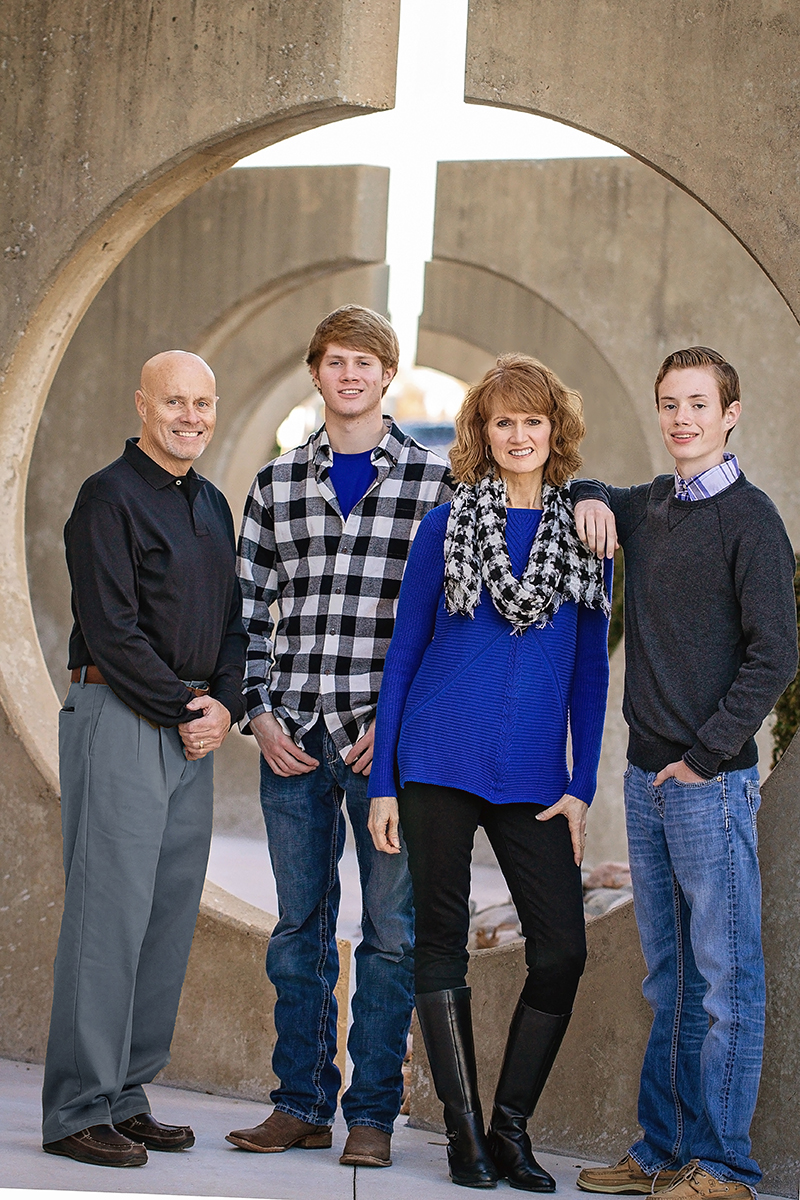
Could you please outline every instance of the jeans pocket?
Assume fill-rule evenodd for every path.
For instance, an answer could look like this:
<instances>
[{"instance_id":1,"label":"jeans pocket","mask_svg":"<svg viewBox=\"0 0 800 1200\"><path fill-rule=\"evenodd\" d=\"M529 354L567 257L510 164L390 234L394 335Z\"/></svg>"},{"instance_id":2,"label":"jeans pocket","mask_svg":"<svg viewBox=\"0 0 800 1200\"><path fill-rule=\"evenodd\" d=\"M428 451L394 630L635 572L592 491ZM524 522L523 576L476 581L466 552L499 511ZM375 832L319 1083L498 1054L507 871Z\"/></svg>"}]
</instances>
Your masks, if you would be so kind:
<instances>
[{"instance_id":1,"label":"jeans pocket","mask_svg":"<svg viewBox=\"0 0 800 1200\"><path fill-rule=\"evenodd\" d=\"M756 781L750 781L745 784L745 796L750 814L752 824L754 843L757 850L758 847L757 815L761 804L760 784Z\"/></svg>"}]
</instances>

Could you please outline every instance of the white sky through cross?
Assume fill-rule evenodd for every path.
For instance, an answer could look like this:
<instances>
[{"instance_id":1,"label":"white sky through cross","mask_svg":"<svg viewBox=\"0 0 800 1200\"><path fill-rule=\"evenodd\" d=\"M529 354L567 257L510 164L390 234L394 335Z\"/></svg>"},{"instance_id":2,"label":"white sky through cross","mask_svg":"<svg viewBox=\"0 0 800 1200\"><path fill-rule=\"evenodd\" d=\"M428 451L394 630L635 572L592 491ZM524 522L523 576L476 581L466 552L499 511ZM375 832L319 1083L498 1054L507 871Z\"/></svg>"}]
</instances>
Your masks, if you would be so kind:
<instances>
[{"instance_id":1,"label":"white sky through cross","mask_svg":"<svg viewBox=\"0 0 800 1200\"><path fill-rule=\"evenodd\" d=\"M400 340L402 365L412 364L416 345L418 317L422 307L424 264L431 257L437 161L530 159L621 155L620 149L569 127L524 113L463 103L467 15L467 0L401 0L396 107L391 111L358 117L326 125L281 142L241 161L240 166L372 164L391 168L386 259L390 265L389 304L391 318Z\"/></svg>"}]
</instances>

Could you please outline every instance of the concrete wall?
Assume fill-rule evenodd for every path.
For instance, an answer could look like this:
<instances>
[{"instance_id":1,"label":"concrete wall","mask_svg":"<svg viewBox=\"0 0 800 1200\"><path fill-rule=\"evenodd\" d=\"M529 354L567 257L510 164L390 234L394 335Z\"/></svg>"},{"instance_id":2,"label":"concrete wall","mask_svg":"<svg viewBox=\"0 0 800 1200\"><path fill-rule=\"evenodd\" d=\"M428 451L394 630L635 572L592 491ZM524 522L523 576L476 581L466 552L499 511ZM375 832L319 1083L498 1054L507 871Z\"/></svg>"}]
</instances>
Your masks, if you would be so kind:
<instances>
[{"instance_id":1,"label":"concrete wall","mask_svg":"<svg viewBox=\"0 0 800 1200\"><path fill-rule=\"evenodd\" d=\"M443 163L439 165L433 259L429 265L421 330L421 361L433 367L452 360L438 351L438 337L456 335L489 353L518 348L538 355L585 395L588 434L584 444L585 472L615 482L637 482L671 466L654 415L652 383L658 366L670 349L696 344L711 345L730 357L743 379L744 412L731 443L749 477L774 497L796 544L800 545L800 494L796 485L797 442L785 435L787 417L794 411L800 362L800 329L780 295L741 245L711 215L677 187L633 159L609 158L528 162Z\"/></svg>"},{"instance_id":2,"label":"concrete wall","mask_svg":"<svg viewBox=\"0 0 800 1200\"><path fill-rule=\"evenodd\" d=\"M51 975L62 889L55 740L57 700L41 653L29 598L24 543L24 500L29 462L40 413L64 350L95 293L138 239L177 203L246 153L315 124L393 105L398 19L398 0L312 0L304 5L209 0L201 6L170 0L157 6L138 0L119 6L100 0L8 0L0 14L3 86L0 90L1 219L3 255L0 259L0 703L0 843L4 847L0 906L0 1054L31 1060L42 1056L48 1021ZM192 955L214 959L218 910L205 904ZM179 1063L172 1064L178 1078L203 1085L191 1062ZM253 989L262 983L261 965L251 964ZM197 1032L201 1041L219 1032L217 1025Z\"/></svg>"},{"instance_id":3,"label":"concrete wall","mask_svg":"<svg viewBox=\"0 0 800 1200\"><path fill-rule=\"evenodd\" d=\"M793 0L736 0L735 4L699 3L695 0L607 0L599 5L567 0L470 0L465 91L467 101L530 111L576 126L618 145L679 184L719 218L749 250L800 318L800 180L796 168L800 105L797 83L800 11Z\"/></svg>"},{"instance_id":4,"label":"concrete wall","mask_svg":"<svg viewBox=\"0 0 800 1200\"><path fill-rule=\"evenodd\" d=\"M312 387L302 360L310 333L324 313L349 300L386 310L387 271L384 262L388 170L372 167L238 169L218 177L177 206L141 239L100 291L77 328L53 380L36 435L26 493L26 551L34 617L50 674L59 694L66 685L66 649L71 619L62 530L83 479L120 455L125 437L139 433L139 421L132 401L142 363L159 350L175 346L194 350L208 359L216 373L220 400L215 438L197 468L227 492L237 526L253 475L272 454L277 426L292 406L295 390L306 396ZM295 387L280 387L289 378Z\"/></svg>"}]
</instances>

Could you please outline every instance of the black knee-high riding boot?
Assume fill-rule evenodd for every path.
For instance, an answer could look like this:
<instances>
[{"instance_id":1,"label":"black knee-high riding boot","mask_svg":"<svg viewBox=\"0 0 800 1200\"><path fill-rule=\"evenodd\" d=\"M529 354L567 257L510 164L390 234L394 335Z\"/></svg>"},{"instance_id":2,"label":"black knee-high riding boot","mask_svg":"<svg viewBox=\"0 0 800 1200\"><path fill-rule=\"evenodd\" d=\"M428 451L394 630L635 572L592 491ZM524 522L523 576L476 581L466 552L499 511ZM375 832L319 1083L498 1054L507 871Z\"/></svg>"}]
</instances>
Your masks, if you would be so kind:
<instances>
[{"instance_id":1,"label":"black knee-high riding boot","mask_svg":"<svg viewBox=\"0 0 800 1200\"><path fill-rule=\"evenodd\" d=\"M466 987L416 995L415 1001L437 1095L443 1104L448 1144L447 1153L450 1177L458 1185L480 1188L496 1187L497 1175L487 1146L478 1092L471 1014L471 989Z\"/></svg>"},{"instance_id":2,"label":"black knee-high riding boot","mask_svg":"<svg viewBox=\"0 0 800 1200\"><path fill-rule=\"evenodd\" d=\"M554 1015L540 1012L527 1006L520 999L511 1022L503 1065L497 1087L488 1135L489 1149L499 1176L507 1179L513 1188L536 1192L551 1192L555 1190L555 1180L535 1159L527 1132L527 1122L533 1112L553 1064L572 1014Z\"/></svg>"}]
</instances>

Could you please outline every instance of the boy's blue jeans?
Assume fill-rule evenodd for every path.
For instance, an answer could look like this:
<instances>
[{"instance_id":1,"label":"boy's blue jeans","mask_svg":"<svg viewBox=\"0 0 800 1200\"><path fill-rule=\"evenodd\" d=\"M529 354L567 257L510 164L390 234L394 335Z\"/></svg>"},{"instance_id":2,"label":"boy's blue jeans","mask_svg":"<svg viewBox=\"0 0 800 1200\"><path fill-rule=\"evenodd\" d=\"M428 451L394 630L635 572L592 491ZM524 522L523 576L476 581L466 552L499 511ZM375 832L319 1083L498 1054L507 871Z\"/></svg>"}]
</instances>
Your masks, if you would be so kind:
<instances>
[{"instance_id":1,"label":"boy's blue jeans","mask_svg":"<svg viewBox=\"0 0 800 1200\"><path fill-rule=\"evenodd\" d=\"M341 1100L347 1126L366 1125L391 1133L402 1099L402 1068L413 1003L413 901L406 851L393 856L375 850L368 828L367 776L355 773L342 761L321 717L303 739L305 751L321 763L312 773L285 778L276 775L261 758L261 800L278 897L279 919L270 940L267 955L267 973L278 994L274 1012L277 1038L272 1064L280 1084L270 1095L277 1109L314 1124L332 1124L341 1080L334 1059L336 1051L337 1005L334 993L339 967L335 930L341 894L338 867L345 845L344 795L355 837L362 893L362 939L355 952L356 983L348 1048L353 1064L352 1082Z\"/></svg>"},{"instance_id":2,"label":"boy's blue jeans","mask_svg":"<svg viewBox=\"0 0 800 1200\"><path fill-rule=\"evenodd\" d=\"M643 991L655 1014L641 1074L638 1117L645 1136L631 1147L631 1155L648 1174L695 1159L715 1178L755 1185L762 1175L751 1154L749 1131L760 1081L765 1011L765 980L760 931L761 885L757 854L756 816L760 801L757 768L725 773L704 783L684 784L672 778L655 788L654 775L629 764L625 779L625 804L635 911L648 972Z\"/></svg>"}]
</instances>

